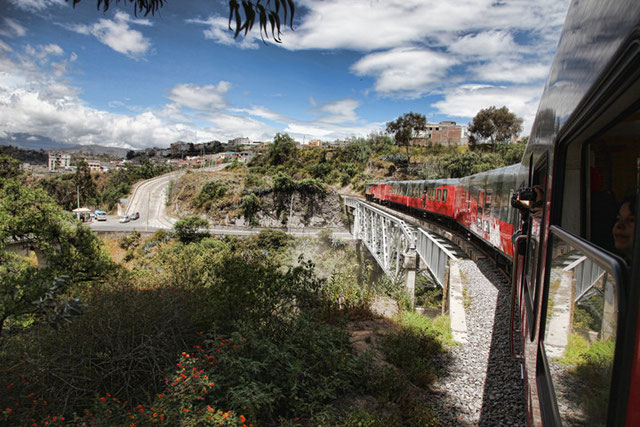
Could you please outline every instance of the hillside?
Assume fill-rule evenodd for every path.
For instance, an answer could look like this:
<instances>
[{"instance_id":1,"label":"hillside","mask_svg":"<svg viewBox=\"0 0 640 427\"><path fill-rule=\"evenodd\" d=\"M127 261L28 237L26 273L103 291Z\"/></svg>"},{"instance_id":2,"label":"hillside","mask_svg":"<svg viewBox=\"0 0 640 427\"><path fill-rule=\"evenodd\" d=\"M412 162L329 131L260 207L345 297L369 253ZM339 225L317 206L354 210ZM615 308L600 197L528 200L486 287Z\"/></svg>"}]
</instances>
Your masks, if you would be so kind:
<instances>
[{"instance_id":1,"label":"hillside","mask_svg":"<svg viewBox=\"0 0 640 427\"><path fill-rule=\"evenodd\" d=\"M168 214L177 217L197 215L207 219L212 225L229 225L244 226L249 225L274 228L287 227L299 228L304 227L324 228L342 226L342 204L337 190L329 187L318 192L292 191L273 191L274 180L269 176L258 178L259 182L255 182L256 178L243 167L231 171L187 173L171 185L170 194L167 210ZM245 200L252 199L251 194L256 196L257 208L253 216L247 215L247 206ZM251 192L250 188L252 183L262 185L259 191Z\"/></svg>"}]
</instances>

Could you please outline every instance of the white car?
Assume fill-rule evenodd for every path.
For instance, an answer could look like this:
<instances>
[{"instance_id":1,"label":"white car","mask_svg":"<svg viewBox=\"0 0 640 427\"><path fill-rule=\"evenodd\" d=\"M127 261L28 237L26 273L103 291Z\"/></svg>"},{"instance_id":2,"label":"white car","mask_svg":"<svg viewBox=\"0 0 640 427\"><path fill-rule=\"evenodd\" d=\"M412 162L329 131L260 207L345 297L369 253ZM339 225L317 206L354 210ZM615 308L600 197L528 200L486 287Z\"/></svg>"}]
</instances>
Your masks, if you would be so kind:
<instances>
[{"instance_id":1,"label":"white car","mask_svg":"<svg viewBox=\"0 0 640 427\"><path fill-rule=\"evenodd\" d=\"M126 215L122 217L121 217L119 221L121 223L125 223L130 222L130 218Z\"/></svg>"}]
</instances>

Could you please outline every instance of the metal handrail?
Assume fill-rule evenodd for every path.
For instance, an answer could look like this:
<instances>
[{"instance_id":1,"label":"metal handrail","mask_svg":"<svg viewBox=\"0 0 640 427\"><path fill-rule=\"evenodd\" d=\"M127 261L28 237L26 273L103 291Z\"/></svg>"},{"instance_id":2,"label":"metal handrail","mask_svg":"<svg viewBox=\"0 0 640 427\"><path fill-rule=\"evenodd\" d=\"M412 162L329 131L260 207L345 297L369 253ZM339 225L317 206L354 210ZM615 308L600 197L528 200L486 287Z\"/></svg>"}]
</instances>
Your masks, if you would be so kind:
<instances>
[{"instance_id":1,"label":"metal handrail","mask_svg":"<svg viewBox=\"0 0 640 427\"><path fill-rule=\"evenodd\" d=\"M416 241L416 251L436 280L441 287L445 288L445 277L448 261L456 258L453 254L425 230L419 228L418 230Z\"/></svg>"}]
</instances>

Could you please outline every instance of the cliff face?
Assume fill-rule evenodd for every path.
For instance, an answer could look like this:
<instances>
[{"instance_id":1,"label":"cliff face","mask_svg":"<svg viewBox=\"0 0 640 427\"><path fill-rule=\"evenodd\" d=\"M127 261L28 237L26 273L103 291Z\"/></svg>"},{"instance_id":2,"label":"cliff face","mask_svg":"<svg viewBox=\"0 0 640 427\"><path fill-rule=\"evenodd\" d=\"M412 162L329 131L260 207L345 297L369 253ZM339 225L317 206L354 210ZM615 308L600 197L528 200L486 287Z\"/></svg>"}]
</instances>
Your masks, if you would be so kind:
<instances>
[{"instance_id":1,"label":"cliff face","mask_svg":"<svg viewBox=\"0 0 640 427\"><path fill-rule=\"evenodd\" d=\"M167 214L176 218L196 215L206 219L213 225L224 225L247 226L251 224L244 217L242 202L245 193L242 175L225 172L198 172L186 174L172 184L167 205ZM260 227L279 228L285 227L294 228L302 228L306 227L319 228L330 227L334 228L343 226L343 211L341 198L335 189L329 187L324 194L303 194L297 191L286 193L266 192L258 197L260 201L260 208L254 217L252 225ZM224 195L205 204L196 202L206 182L217 181L226 187Z\"/></svg>"},{"instance_id":2,"label":"cliff face","mask_svg":"<svg viewBox=\"0 0 640 427\"><path fill-rule=\"evenodd\" d=\"M274 228L284 227L297 228L311 227L312 228L339 227L343 226L342 203L340 196L333 188L329 188L324 195L306 195L295 192L285 195L272 193L261 196L262 207L255 217L258 226ZM233 220L235 225L248 225L241 215Z\"/></svg>"}]
</instances>

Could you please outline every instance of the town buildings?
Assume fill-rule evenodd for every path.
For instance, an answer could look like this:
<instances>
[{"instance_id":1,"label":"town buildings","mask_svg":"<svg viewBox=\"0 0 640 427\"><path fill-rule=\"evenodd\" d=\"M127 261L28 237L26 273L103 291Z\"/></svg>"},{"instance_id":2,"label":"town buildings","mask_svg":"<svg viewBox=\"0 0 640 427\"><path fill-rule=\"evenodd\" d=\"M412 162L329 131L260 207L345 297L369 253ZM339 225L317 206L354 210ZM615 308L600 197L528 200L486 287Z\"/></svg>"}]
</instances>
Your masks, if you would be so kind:
<instances>
[{"instance_id":1,"label":"town buildings","mask_svg":"<svg viewBox=\"0 0 640 427\"><path fill-rule=\"evenodd\" d=\"M469 129L465 126L457 125L455 121L443 121L437 124L427 123L426 131L418 132L411 141L411 145L420 146L426 146L438 144L445 146L458 145L467 145L469 141Z\"/></svg>"}]
</instances>

